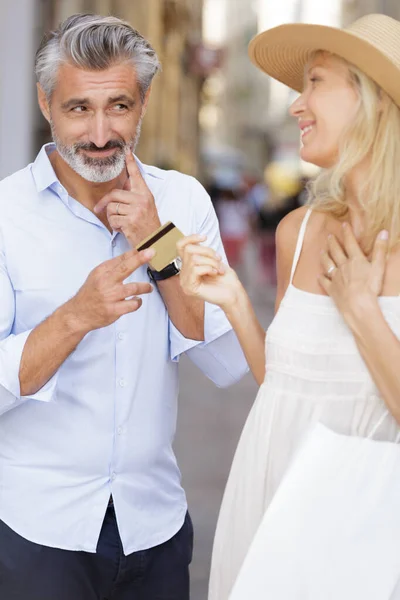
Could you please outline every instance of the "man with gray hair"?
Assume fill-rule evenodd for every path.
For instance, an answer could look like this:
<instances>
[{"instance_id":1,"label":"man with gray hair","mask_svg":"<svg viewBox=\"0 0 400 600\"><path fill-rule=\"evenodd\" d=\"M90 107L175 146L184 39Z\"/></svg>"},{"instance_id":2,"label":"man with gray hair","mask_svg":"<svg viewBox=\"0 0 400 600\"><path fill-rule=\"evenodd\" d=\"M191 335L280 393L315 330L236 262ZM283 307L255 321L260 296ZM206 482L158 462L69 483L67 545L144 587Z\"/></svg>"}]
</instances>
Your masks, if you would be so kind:
<instances>
[{"instance_id":1,"label":"man with gray hair","mask_svg":"<svg viewBox=\"0 0 400 600\"><path fill-rule=\"evenodd\" d=\"M224 256L215 214L204 188L194 178L142 164L133 154L159 62L150 44L128 24L111 16L75 15L43 39L36 57L39 105L51 128L54 143L43 147L34 163L0 182L0 599L9 600L188 600L193 531L172 446L176 424L179 356L185 352L214 383L224 387L238 380L248 368L227 319L218 308L187 297L181 292L176 261L157 272L147 265L155 253L150 249L137 252L134 247L169 219L196 242L207 238L209 245ZM193 262L199 253L208 256L209 249L192 245Z\"/></svg>"}]
</instances>

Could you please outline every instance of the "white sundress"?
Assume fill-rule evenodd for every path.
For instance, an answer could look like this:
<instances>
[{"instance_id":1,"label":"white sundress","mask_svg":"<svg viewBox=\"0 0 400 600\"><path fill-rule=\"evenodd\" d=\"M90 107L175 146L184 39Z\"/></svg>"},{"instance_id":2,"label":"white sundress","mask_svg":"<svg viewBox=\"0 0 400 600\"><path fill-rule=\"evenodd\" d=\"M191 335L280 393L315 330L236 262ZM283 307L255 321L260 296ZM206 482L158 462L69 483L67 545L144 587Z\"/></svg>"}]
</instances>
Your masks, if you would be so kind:
<instances>
[{"instance_id":1,"label":"white sundress","mask_svg":"<svg viewBox=\"0 0 400 600\"><path fill-rule=\"evenodd\" d=\"M385 405L356 346L353 336L330 297L301 291L293 286L292 282L302 248L307 223L312 211L308 210L300 229L292 267L290 283L276 315L267 331L266 340L266 375L245 425L236 452L222 502L214 543L209 590L209 600L227 600L250 545L265 512L303 435L312 423L319 421L338 433L366 437L386 409ZM400 297L380 297L379 302L385 318L395 335L400 339ZM399 427L393 417L386 419L374 438L395 441Z\"/></svg>"}]
</instances>

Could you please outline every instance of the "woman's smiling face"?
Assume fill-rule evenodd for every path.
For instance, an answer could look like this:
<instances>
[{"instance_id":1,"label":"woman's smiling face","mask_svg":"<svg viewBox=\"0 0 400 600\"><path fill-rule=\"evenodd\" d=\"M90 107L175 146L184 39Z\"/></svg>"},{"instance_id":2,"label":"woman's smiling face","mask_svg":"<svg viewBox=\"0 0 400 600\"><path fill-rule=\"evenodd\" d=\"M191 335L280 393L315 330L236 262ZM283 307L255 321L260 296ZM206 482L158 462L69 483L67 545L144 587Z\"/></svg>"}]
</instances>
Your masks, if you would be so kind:
<instances>
[{"instance_id":1,"label":"woman's smiling face","mask_svg":"<svg viewBox=\"0 0 400 600\"><path fill-rule=\"evenodd\" d=\"M359 107L359 97L354 85L351 81L350 71L344 62L336 56L320 52L306 67L304 88L303 92L290 107L290 114L298 120L301 131L302 146L300 155L303 160L323 168L330 168L338 161L340 141L344 132L353 120Z\"/></svg>"}]
</instances>

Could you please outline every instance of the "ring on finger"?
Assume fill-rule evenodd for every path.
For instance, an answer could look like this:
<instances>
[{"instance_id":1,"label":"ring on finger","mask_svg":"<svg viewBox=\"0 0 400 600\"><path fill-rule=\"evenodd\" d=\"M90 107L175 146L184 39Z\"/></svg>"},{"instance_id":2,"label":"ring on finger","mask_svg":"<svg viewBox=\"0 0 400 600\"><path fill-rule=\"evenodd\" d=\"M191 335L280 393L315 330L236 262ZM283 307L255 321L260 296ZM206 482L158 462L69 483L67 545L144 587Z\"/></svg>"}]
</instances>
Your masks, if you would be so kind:
<instances>
[{"instance_id":1,"label":"ring on finger","mask_svg":"<svg viewBox=\"0 0 400 600\"><path fill-rule=\"evenodd\" d=\"M336 267L332 264L327 271L327 276L330 276L331 277L333 273L336 269Z\"/></svg>"},{"instance_id":2,"label":"ring on finger","mask_svg":"<svg viewBox=\"0 0 400 600\"><path fill-rule=\"evenodd\" d=\"M119 210L120 202L118 202L116 206L116 215L120 215Z\"/></svg>"}]
</instances>

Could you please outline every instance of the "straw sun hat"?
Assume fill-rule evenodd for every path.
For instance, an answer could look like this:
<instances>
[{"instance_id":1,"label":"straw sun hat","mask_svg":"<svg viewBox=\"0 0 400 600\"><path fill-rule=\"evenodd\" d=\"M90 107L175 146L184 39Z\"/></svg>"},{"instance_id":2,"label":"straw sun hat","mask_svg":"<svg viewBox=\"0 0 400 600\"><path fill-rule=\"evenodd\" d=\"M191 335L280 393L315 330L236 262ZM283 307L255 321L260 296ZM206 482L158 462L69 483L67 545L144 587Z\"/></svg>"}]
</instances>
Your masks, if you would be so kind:
<instances>
[{"instance_id":1,"label":"straw sun hat","mask_svg":"<svg viewBox=\"0 0 400 600\"><path fill-rule=\"evenodd\" d=\"M249 44L249 56L253 63L264 72L298 92L302 91L304 83L304 69L314 51L323 50L337 55L358 67L381 87L400 108L400 22L387 16L379 14L372 14L363 17L344 29L318 25L297 23L278 26L259 34Z\"/></svg>"}]
</instances>

